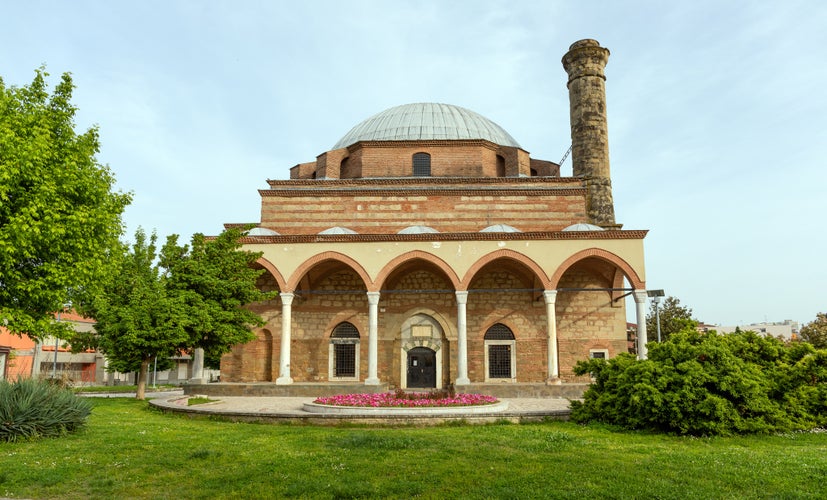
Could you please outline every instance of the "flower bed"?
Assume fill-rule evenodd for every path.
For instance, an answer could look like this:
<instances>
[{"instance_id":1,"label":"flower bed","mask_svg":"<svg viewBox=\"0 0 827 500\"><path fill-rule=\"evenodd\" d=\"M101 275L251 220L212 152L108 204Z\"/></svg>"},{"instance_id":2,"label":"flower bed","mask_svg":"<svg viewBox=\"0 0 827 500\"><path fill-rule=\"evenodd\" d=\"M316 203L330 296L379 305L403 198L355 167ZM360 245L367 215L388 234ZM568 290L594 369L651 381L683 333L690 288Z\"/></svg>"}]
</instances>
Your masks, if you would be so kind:
<instances>
[{"instance_id":1,"label":"flower bed","mask_svg":"<svg viewBox=\"0 0 827 500\"><path fill-rule=\"evenodd\" d=\"M317 398L314 403L323 405L380 408L412 408L435 407L473 406L491 405L499 402L495 397L479 394L462 394L446 395L442 397L436 397L431 393L402 393L398 392L371 394L348 394Z\"/></svg>"}]
</instances>

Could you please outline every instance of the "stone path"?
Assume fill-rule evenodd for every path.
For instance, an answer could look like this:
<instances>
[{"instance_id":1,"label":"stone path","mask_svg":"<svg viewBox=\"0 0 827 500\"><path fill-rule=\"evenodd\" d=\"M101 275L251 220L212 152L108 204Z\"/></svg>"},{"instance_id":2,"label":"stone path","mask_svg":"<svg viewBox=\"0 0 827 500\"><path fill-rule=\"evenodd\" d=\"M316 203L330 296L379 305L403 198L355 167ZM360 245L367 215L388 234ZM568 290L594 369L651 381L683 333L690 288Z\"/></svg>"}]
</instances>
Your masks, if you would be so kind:
<instances>
[{"instance_id":1,"label":"stone path","mask_svg":"<svg viewBox=\"0 0 827 500\"><path fill-rule=\"evenodd\" d=\"M403 417L394 413L392 409L377 411L373 409L365 414L349 415L314 414L303 410L303 404L313 402L314 397L212 397L220 401L191 406L187 405L188 396L176 395L171 397L162 397L151 399L150 404L162 410L208 416L223 416L231 420L316 423L334 424L344 422L354 422L396 424L411 423L415 424L440 423L449 420L464 420L482 423L506 419L514 421L541 420L548 418L557 419L566 419L569 414L569 401L565 399L549 398L502 398L501 401L508 403L506 410L477 414L464 413L458 406L456 413L429 416L425 410L421 415Z\"/></svg>"}]
</instances>

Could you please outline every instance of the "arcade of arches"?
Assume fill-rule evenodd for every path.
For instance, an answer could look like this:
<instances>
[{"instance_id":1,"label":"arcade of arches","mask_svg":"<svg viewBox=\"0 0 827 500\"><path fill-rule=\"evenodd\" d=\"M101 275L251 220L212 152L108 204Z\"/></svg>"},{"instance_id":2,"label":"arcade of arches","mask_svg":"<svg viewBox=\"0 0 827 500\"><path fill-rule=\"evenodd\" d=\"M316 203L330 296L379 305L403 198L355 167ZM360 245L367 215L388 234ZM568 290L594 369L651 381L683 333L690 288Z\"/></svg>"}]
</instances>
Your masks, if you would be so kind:
<instances>
[{"instance_id":1,"label":"arcade of arches","mask_svg":"<svg viewBox=\"0 0 827 500\"><path fill-rule=\"evenodd\" d=\"M278 299L251 305L268 323L256 331L257 340L235 348L221 360L223 381L292 383L345 381L405 388L436 388L473 383L542 383L577 380L572 371L574 364L596 352L608 352L610 356L627 351L625 295L634 288L636 301L646 300L636 267L619 255L637 254L636 238L600 240L603 250L588 246L596 241L579 240L567 246L582 247L560 255L554 248L558 244L539 241L455 241L434 245L430 242L380 243L338 246L345 252L332 252L328 243L296 243L280 246L247 244L250 249L264 251L259 288L281 292ZM308 259L286 257L300 255L314 255ZM503 247L522 247L521 253ZM366 258L364 246L371 247Z\"/></svg>"}]
</instances>

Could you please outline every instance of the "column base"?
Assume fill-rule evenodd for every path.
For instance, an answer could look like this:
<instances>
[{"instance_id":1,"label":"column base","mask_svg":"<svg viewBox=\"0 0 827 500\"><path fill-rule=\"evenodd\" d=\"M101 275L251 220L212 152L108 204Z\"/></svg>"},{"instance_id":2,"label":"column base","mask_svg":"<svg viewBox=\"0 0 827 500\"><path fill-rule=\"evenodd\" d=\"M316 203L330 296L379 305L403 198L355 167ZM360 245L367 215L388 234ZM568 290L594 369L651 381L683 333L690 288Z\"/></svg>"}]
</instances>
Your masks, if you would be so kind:
<instances>
[{"instance_id":1,"label":"column base","mask_svg":"<svg viewBox=\"0 0 827 500\"><path fill-rule=\"evenodd\" d=\"M466 385L470 385L471 383L469 378L465 377L463 378L458 378L454 383L455 386Z\"/></svg>"},{"instance_id":2,"label":"column base","mask_svg":"<svg viewBox=\"0 0 827 500\"><path fill-rule=\"evenodd\" d=\"M558 377L551 377L546 381L546 385L562 385L562 380Z\"/></svg>"},{"instance_id":3,"label":"column base","mask_svg":"<svg viewBox=\"0 0 827 500\"><path fill-rule=\"evenodd\" d=\"M381 384L380 379L376 378L378 377L372 377L374 378L369 378L365 380L365 385L379 385Z\"/></svg>"},{"instance_id":4,"label":"column base","mask_svg":"<svg viewBox=\"0 0 827 500\"><path fill-rule=\"evenodd\" d=\"M287 376L288 377L279 377L276 381L276 385L289 385L293 383L293 379L291 377Z\"/></svg>"},{"instance_id":5,"label":"column base","mask_svg":"<svg viewBox=\"0 0 827 500\"><path fill-rule=\"evenodd\" d=\"M196 384L204 384L208 383L208 380L204 378L192 378L187 381L187 384L195 385Z\"/></svg>"}]
</instances>

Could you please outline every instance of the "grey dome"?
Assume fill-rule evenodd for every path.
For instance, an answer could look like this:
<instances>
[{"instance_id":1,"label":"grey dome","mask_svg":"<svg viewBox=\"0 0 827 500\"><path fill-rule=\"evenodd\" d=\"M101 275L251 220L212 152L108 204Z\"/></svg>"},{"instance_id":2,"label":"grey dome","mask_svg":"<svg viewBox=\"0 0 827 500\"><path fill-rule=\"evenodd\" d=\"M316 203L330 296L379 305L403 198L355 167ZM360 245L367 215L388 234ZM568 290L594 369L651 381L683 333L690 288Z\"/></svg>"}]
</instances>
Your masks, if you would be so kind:
<instances>
[{"instance_id":1,"label":"grey dome","mask_svg":"<svg viewBox=\"0 0 827 500\"><path fill-rule=\"evenodd\" d=\"M507 224L496 224L487 227L479 231L482 232L495 232L510 233L523 232L518 229L514 227Z\"/></svg>"},{"instance_id":2,"label":"grey dome","mask_svg":"<svg viewBox=\"0 0 827 500\"><path fill-rule=\"evenodd\" d=\"M438 233L438 231L428 226L420 225L415 225L413 226L409 226L399 231L398 230L398 234L417 234L434 233Z\"/></svg>"},{"instance_id":3,"label":"grey dome","mask_svg":"<svg viewBox=\"0 0 827 500\"><path fill-rule=\"evenodd\" d=\"M483 139L499 145L521 148L519 144L500 126L488 119L472 111L458 106L435 103L413 103L390 108L365 120L354 127L334 145L333 149L344 148L360 141L450 140L473 139Z\"/></svg>"},{"instance_id":4,"label":"grey dome","mask_svg":"<svg viewBox=\"0 0 827 500\"><path fill-rule=\"evenodd\" d=\"M579 223L568 226L561 231L568 231L566 232L577 231L581 232L584 231L604 231L604 228L592 224L584 223Z\"/></svg>"},{"instance_id":5,"label":"grey dome","mask_svg":"<svg viewBox=\"0 0 827 500\"><path fill-rule=\"evenodd\" d=\"M323 235L330 235L351 234L358 234L357 232L348 228L338 226L334 226L336 227L329 228L319 232L318 234Z\"/></svg>"},{"instance_id":6,"label":"grey dome","mask_svg":"<svg viewBox=\"0 0 827 500\"><path fill-rule=\"evenodd\" d=\"M272 236L279 235L279 233L273 230L266 228L259 227L255 227L246 232L246 236Z\"/></svg>"}]
</instances>

